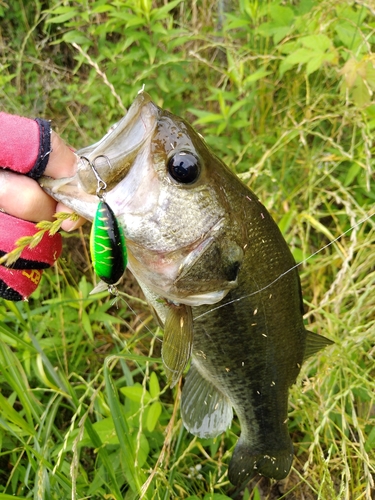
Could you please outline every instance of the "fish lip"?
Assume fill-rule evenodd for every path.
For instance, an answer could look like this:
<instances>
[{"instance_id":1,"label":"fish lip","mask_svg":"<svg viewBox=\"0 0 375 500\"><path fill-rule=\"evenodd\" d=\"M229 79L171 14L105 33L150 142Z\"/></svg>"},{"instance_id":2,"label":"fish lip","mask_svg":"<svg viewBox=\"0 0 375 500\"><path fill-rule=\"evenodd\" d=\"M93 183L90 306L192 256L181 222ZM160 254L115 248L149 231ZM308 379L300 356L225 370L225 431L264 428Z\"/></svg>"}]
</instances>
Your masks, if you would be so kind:
<instances>
[{"instance_id":1,"label":"fish lip","mask_svg":"<svg viewBox=\"0 0 375 500\"><path fill-rule=\"evenodd\" d=\"M151 138L155 130L160 113L160 109L155 105L148 94L142 90L138 94L136 98L123 118L109 130L103 138L93 145L75 152L81 158L81 172L80 181L84 190L92 195L97 191L98 179L90 166L90 162L94 165L100 179L107 184L106 188L108 193L127 176L139 152ZM86 166L84 160L89 161Z\"/></svg>"},{"instance_id":2,"label":"fish lip","mask_svg":"<svg viewBox=\"0 0 375 500\"><path fill-rule=\"evenodd\" d=\"M89 162L93 163L99 176L107 185L108 193L122 180L127 176L140 149L147 143L154 132L160 112L159 108L153 103L150 96L144 92L140 92L124 117L108 131L106 135L97 142L89 146L80 149L75 152L78 158L76 171L73 176L57 179L53 179L43 175L38 182L47 193L57 201L60 201L80 215L89 220L95 217L98 181Z\"/></svg>"}]
</instances>

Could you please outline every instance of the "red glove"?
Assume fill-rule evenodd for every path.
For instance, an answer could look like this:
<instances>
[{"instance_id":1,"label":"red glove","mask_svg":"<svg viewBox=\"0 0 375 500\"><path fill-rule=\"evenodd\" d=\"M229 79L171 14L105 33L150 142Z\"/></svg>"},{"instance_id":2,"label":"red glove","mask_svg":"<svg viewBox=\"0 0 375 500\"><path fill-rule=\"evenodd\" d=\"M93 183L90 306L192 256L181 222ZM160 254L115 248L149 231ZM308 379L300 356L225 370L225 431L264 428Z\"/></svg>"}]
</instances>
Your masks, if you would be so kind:
<instances>
[{"instance_id":1,"label":"red glove","mask_svg":"<svg viewBox=\"0 0 375 500\"><path fill-rule=\"evenodd\" d=\"M39 119L33 120L0 112L0 167L6 168L21 174L25 174L35 179L42 175L47 165L51 148L51 128L49 122ZM52 236L45 234L39 244L33 249L25 248L18 260L9 267L0 266L0 297L10 300L25 300L37 287L40 281L43 269L53 265L61 253L62 247L62 240L59 234ZM0 257L15 248L17 240L23 236L31 236L38 232L34 223L15 218L0 211Z\"/></svg>"}]
</instances>

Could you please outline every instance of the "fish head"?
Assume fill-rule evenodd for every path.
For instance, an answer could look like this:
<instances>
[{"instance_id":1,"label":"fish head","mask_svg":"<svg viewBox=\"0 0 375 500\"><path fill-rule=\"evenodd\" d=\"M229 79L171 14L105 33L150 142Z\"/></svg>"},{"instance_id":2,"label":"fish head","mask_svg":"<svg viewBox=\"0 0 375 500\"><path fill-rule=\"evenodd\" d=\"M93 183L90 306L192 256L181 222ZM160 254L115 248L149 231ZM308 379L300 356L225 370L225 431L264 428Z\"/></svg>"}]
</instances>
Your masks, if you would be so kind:
<instances>
[{"instance_id":1,"label":"fish head","mask_svg":"<svg viewBox=\"0 0 375 500\"><path fill-rule=\"evenodd\" d=\"M243 260L246 240L241 213L236 213L230 199L240 182L218 158L212 154L202 138L188 123L155 105L146 93L141 92L123 119L98 143L77 152L80 159L76 173L72 178L56 180L42 178L41 185L49 194L89 220L93 220L98 206L98 178L107 185L102 192L125 233L130 269L140 283L145 285L152 293L174 302L190 305L210 304L218 302L232 289L237 286L237 276Z\"/></svg>"}]
</instances>

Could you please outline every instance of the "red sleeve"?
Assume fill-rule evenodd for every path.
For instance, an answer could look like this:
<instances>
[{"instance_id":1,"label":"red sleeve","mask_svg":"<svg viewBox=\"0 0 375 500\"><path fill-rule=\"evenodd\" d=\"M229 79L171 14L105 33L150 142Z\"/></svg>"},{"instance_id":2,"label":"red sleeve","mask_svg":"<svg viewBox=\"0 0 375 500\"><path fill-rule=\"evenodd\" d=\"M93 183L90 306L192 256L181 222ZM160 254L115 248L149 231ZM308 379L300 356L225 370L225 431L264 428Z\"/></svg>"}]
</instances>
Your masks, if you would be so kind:
<instances>
[{"instance_id":1,"label":"red sleeve","mask_svg":"<svg viewBox=\"0 0 375 500\"><path fill-rule=\"evenodd\" d=\"M35 120L27 118L0 112L0 167L7 168L19 173L28 175L34 178L40 177L43 173L47 164L51 145L50 138L51 128L48 121L40 119Z\"/></svg>"}]
</instances>

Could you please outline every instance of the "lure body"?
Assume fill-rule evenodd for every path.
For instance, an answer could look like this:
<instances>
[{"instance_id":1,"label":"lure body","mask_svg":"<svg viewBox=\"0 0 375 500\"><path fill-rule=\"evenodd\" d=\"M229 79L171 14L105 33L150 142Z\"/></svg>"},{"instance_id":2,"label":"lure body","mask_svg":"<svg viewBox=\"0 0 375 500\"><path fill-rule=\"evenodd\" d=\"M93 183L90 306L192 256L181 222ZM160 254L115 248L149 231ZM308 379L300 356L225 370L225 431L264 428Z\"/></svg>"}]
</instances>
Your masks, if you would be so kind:
<instances>
[{"instance_id":1,"label":"lure body","mask_svg":"<svg viewBox=\"0 0 375 500\"><path fill-rule=\"evenodd\" d=\"M109 285L114 285L119 281L125 270L127 263L127 253L125 239L123 231L119 226L116 218L111 208L104 200L100 200L98 206L91 230L90 243L91 258L95 272L103 281Z\"/></svg>"}]
</instances>

